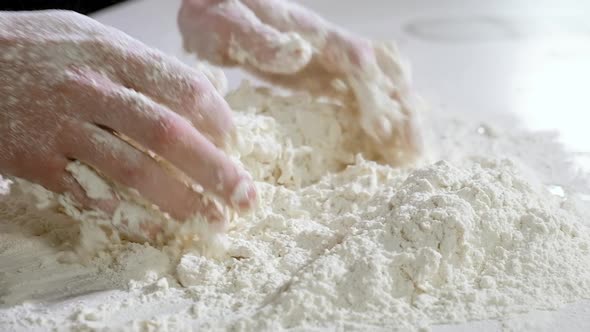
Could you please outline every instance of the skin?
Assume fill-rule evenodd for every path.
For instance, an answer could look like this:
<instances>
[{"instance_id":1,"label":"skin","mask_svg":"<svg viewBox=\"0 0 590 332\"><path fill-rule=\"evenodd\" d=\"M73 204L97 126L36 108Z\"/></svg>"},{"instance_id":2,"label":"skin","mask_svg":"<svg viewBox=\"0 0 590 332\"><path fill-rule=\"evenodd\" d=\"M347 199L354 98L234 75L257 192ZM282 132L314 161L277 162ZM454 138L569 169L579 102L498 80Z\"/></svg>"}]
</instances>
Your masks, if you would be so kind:
<instances>
[{"instance_id":1,"label":"skin","mask_svg":"<svg viewBox=\"0 0 590 332\"><path fill-rule=\"evenodd\" d=\"M135 189L143 196L177 219L182 220L198 212L216 220L223 219L221 212L165 169L159 162L120 139L119 133L129 138L146 150L151 150L187 175L207 191L220 197L226 204L238 209L249 209L255 198L254 187L247 174L230 160L221 149L234 129L228 106L204 75L120 33L83 16L72 13L55 12L43 14L15 14L2 16L3 24L15 27L2 33L0 41L4 56L0 62L0 100L4 101L0 107L0 172L29 180L57 193L70 193L84 207L97 207L112 213L118 204L117 200L91 200L65 168L71 160L79 160L116 182ZM251 188L244 200L237 202L231 201L232 194L239 182L244 182Z\"/></svg>"},{"instance_id":2,"label":"skin","mask_svg":"<svg viewBox=\"0 0 590 332\"><path fill-rule=\"evenodd\" d=\"M213 222L223 221L225 217L221 211L172 174L159 162L142 151L150 150L236 210L248 210L257 198L254 186L247 173L231 161L222 150L234 130L230 110L223 98L202 73L156 51L116 30L74 13L53 12L48 14L1 14L0 19L0 134L0 173L24 178L57 193L70 193L83 207L96 208L112 213L118 204L118 199L96 200L88 198L81 187L65 168L71 160L79 160L113 181L135 189L144 197L179 220L201 212ZM341 30L307 9L282 0L184 0L179 13L178 22L186 50L217 65L239 65L265 79L296 89L306 89L312 93L346 98L350 95L330 87L333 79L344 76L350 82L369 80L375 76L390 77L379 89L393 102L401 105L402 120L393 123L387 110L377 114L361 104L361 121L367 134L388 149L392 148L390 141L402 142L401 148L414 153L420 146L405 97L409 83L399 79L399 63L385 57L368 41ZM233 41L251 60L238 62L230 51ZM247 187L246 195L236 200L231 197L238 185ZM366 87L352 85L354 95L358 96ZM259 65L277 63L274 67Z\"/></svg>"},{"instance_id":3,"label":"skin","mask_svg":"<svg viewBox=\"0 0 590 332\"><path fill-rule=\"evenodd\" d=\"M294 2L282 0L184 0L177 18L185 49L214 64L222 66L239 66L265 80L293 89L306 91L318 96L334 97L349 103L358 103L360 124L367 136L372 139L385 161L395 165L411 163L421 154L423 147L416 110L420 106L419 98L412 93L407 66L401 62L397 50L385 44L377 44L342 29ZM344 80L352 92L338 90L332 83L336 80ZM232 49L237 46L246 57L245 61L232 55ZM292 34L297 35L301 40L292 41ZM304 50L312 48L311 55ZM268 67L269 62L278 64Z\"/></svg>"}]
</instances>

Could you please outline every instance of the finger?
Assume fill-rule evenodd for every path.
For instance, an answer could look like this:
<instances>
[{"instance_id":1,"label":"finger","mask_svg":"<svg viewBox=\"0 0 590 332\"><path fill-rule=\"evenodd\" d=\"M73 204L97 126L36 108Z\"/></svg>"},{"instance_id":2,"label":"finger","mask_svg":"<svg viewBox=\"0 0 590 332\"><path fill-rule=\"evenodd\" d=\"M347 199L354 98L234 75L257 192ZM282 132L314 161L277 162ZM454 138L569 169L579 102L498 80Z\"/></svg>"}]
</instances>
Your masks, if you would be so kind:
<instances>
[{"instance_id":1,"label":"finger","mask_svg":"<svg viewBox=\"0 0 590 332\"><path fill-rule=\"evenodd\" d=\"M390 80L384 77L378 65L372 45L369 41L341 30L305 8L291 2L276 0L244 0L245 4L250 8L265 22L274 26L283 31L288 30L297 32L314 41L318 52L317 59L326 71L342 77L350 84L360 108L361 125L366 133L380 144L386 143L392 139L393 133L399 123L403 122L404 115L398 102L390 98L390 93L393 88Z\"/></svg>"},{"instance_id":2,"label":"finger","mask_svg":"<svg viewBox=\"0 0 590 332\"><path fill-rule=\"evenodd\" d=\"M234 129L230 108L206 75L193 68L187 66L176 59L150 49L143 45L139 45L134 48L122 48L110 50L108 62L114 64L111 79L128 88L140 93L161 104L187 119L216 145L223 146L231 135Z\"/></svg>"},{"instance_id":3,"label":"finger","mask_svg":"<svg viewBox=\"0 0 590 332\"><path fill-rule=\"evenodd\" d=\"M314 96L333 98L346 104L352 102L349 86L346 82L325 69L323 65L312 59L308 65L300 71L291 75L273 74L267 73L251 68L245 68L254 75L273 84L294 90L305 91Z\"/></svg>"},{"instance_id":4,"label":"finger","mask_svg":"<svg viewBox=\"0 0 590 332\"><path fill-rule=\"evenodd\" d=\"M215 88L218 93L223 97L228 91L228 82L226 77L222 69L208 64L199 60L195 68L204 75Z\"/></svg>"},{"instance_id":5,"label":"finger","mask_svg":"<svg viewBox=\"0 0 590 332\"><path fill-rule=\"evenodd\" d=\"M93 184L88 182L88 178L83 178L84 174L77 173L73 169L75 162L68 160L69 162L60 176L61 180L59 183L63 186L65 192L70 193L74 199L76 201L84 208L97 208L110 215L113 214L120 202L120 201L116 194L109 188L103 192L95 192Z\"/></svg>"},{"instance_id":6,"label":"finger","mask_svg":"<svg viewBox=\"0 0 590 332\"><path fill-rule=\"evenodd\" d=\"M185 45L189 51L193 51L211 61L223 64L234 63L247 66L251 66L262 72L288 74L297 72L307 64L311 58L312 50L308 42L295 33L282 33L274 28L261 22L252 11L237 0L221 1L204 9L200 6L196 6L193 2L185 1L179 17L179 25L185 38ZM201 37L192 37L197 34L207 37L207 41Z\"/></svg>"},{"instance_id":7,"label":"finger","mask_svg":"<svg viewBox=\"0 0 590 332\"><path fill-rule=\"evenodd\" d=\"M97 209L107 213L112 213L118 204L118 198L114 196L90 197L76 179L67 169L70 160L60 155L55 155L37 161L31 160L33 166L43 164L43 171L41 172L37 169L28 170L24 168L14 174L14 175L40 185L48 190L58 194L68 195L77 204L79 208L88 209Z\"/></svg>"},{"instance_id":8,"label":"finger","mask_svg":"<svg viewBox=\"0 0 590 332\"><path fill-rule=\"evenodd\" d=\"M316 51L318 59L329 71L336 73L357 76L361 75L368 76L372 73L375 60L371 44L365 39L350 33L341 29L310 10L292 1L274 0L241 0L245 5L254 12L261 21L283 32L295 32L311 43ZM369 71L368 75L364 71Z\"/></svg>"},{"instance_id":9,"label":"finger","mask_svg":"<svg viewBox=\"0 0 590 332\"><path fill-rule=\"evenodd\" d=\"M256 196L254 186L247 174L233 162L221 151L179 115L152 101L101 77L90 78L81 76L76 80L76 89L84 92L77 102L81 105L88 105L87 99L94 102L85 111L88 121L107 127L127 136L147 150L151 150L183 172L207 191L220 197L229 205L238 209L247 209L252 206ZM245 196L239 194L246 192Z\"/></svg>"},{"instance_id":10,"label":"finger","mask_svg":"<svg viewBox=\"0 0 590 332\"><path fill-rule=\"evenodd\" d=\"M127 218L125 213L121 213L119 207L123 206L121 201L117 198L113 188L100 176L98 171L92 169L88 166L77 160L69 163L66 168L69 173L66 181L75 186L67 192L78 202L82 202L82 207L87 209L93 206L84 201L89 199L96 198L103 198L109 205L100 208L112 221L107 225L100 225L105 232L109 232L108 228L112 226L129 240L136 241L154 241L157 235L161 233L163 229L161 225L154 223L152 219L148 218L135 216L133 219ZM92 222L87 220L81 220L84 222ZM102 189L100 183L104 184Z\"/></svg>"},{"instance_id":11,"label":"finger","mask_svg":"<svg viewBox=\"0 0 590 332\"><path fill-rule=\"evenodd\" d=\"M86 208L91 207L97 207L92 198L98 198L102 199L98 208L104 211L112 220L110 224L128 239L135 241L156 241L160 235L164 235L166 219L153 218L149 213L128 213L129 209L146 209L135 203L131 202L121 202L118 198L114 198L114 189L110 187L106 180L102 178L99 172L77 160L70 162L65 169L72 175L67 178L69 184L75 185L68 193L78 202L82 202L82 206ZM223 214L218 212L213 206L210 208L206 207L203 211L199 211L199 214L205 216L206 220L211 223L213 229L219 231L224 231L227 224ZM99 182L102 182L106 188L100 188ZM204 198L204 205L207 205Z\"/></svg>"},{"instance_id":12,"label":"finger","mask_svg":"<svg viewBox=\"0 0 590 332\"><path fill-rule=\"evenodd\" d=\"M363 80L372 81L381 73L372 43L365 39L343 30L327 21L312 11L292 1L274 0L242 0L262 21L282 31L295 31L311 43L317 51L317 59L326 71L347 78L351 77L355 80ZM387 70L393 70L394 59L384 57L384 65L390 65ZM390 50L388 54L397 54ZM384 46L383 50L388 49Z\"/></svg>"},{"instance_id":13,"label":"finger","mask_svg":"<svg viewBox=\"0 0 590 332\"><path fill-rule=\"evenodd\" d=\"M65 126L67 132L61 139L61 150L69 158L79 160L95 169L100 171L103 176L123 186L137 190L144 198L156 205L176 219L183 220L197 213L209 213L208 206L204 205L201 195L193 191L179 180L166 173L155 160L135 149L111 134L93 125L70 120Z\"/></svg>"},{"instance_id":14,"label":"finger","mask_svg":"<svg viewBox=\"0 0 590 332\"><path fill-rule=\"evenodd\" d=\"M274 0L242 0L241 2L246 6L263 22L283 32L296 32L312 44L315 48L322 48L325 41L326 35L335 28L320 16L308 9L292 1Z\"/></svg>"}]
</instances>

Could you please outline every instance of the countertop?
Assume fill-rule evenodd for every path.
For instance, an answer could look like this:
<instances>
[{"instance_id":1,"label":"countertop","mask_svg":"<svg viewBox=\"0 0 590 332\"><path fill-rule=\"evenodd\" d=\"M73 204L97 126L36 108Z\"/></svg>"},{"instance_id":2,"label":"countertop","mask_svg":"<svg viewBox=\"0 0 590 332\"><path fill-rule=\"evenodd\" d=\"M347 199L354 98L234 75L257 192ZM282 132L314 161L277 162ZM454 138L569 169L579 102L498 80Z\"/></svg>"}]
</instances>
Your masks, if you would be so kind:
<instances>
[{"instance_id":1,"label":"countertop","mask_svg":"<svg viewBox=\"0 0 590 332\"><path fill-rule=\"evenodd\" d=\"M374 39L395 39L412 64L416 88L436 111L454 110L483 119L507 115L516 117L525 128L533 130L548 130L557 132L568 149L578 154L579 168L590 170L590 131L587 127L590 118L590 2L579 1L519 1L415 0L375 0L355 1L325 0L321 1L301 0L303 4L315 10L328 19L358 33ZM118 28L148 44L191 64L196 60L182 53L175 17L181 0L137 0L115 6L95 14L94 18L104 23ZM539 330L590 331L590 301L581 301L552 312L535 311L529 314L516 316L503 321L491 320L452 325L434 326L433 331L464 331ZM231 86L236 86L241 79L248 76L236 70L226 70Z\"/></svg>"}]
</instances>

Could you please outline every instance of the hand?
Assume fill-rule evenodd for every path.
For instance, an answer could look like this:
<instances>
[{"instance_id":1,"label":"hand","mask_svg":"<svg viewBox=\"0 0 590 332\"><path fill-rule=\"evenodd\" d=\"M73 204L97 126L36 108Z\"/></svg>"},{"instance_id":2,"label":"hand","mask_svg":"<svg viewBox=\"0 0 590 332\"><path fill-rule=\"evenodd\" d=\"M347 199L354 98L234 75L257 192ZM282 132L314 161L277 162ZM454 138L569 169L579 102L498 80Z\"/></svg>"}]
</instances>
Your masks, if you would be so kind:
<instances>
[{"instance_id":1,"label":"hand","mask_svg":"<svg viewBox=\"0 0 590 332\"><path fill-rule=\"evenodd\" d=\"M366 134L379 146L380 152L387 161L396 164L411 162L421 153L422 145L416 113L417 97L411 93L408 69L402 62L396 48L392 45L375 43L351 34L327 22L314 13L292 2L284 0L184 0L179 14L178 21L185 49L214 64L226 66L239 65L262 78L295 89L304 89L314 94L340 98L348 102L351 95L358 105L361 126Z\"/></svg>"},{"instance_id":2,"label":"hand","mask_svg":"<svg viewBox=\"0 0 590 332\"><path fill-rule=\"evenodd\" d=\"M165 56L122 33L83 16L68 12L53 11L38 13L0 13L0 172L29 180L57 193L70 193L84 207L96 207L112 213L118 204L118 199L99 199L88 196L65 167L74 159L88 165L110 180L137 190L144 197L178 220L182 220L198 212L203 214L223 228L224 217L221 211L172 173L158 159L164 160L235 209L249 209L255 197L254 186L248 175L228 158L220 149L234 129L229 107L205 76L174 59ZM154 152L158 157L151 156L141 150Z\"/></svg>"}]
</instances>

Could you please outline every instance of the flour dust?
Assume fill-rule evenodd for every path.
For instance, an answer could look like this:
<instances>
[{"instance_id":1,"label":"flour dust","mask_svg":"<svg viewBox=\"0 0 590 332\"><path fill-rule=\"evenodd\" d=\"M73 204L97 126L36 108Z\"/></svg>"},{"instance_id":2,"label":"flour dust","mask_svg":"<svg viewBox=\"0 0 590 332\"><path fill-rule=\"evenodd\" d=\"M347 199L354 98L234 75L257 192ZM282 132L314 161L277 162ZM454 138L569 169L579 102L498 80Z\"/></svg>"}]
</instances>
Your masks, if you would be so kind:
<instances>
[{"instance_id":1,"label":"flour dust","mask_svg":"<svg viewBox=\"0 0 590 332\"><path fill-rule=\"evenodd\" d=\"M85 226L62 213L69 203L17 178L0 202L0 298L5 305L0 311L0 326L3 330L30 331L47 329L163 331L212 329L238 331L324 328L334 330L417 330L439 323L501 317L533 308L552 309L572 301L590 297L590 231L584 222L589 210L582 196L587 178L570 170L572 162L552 136L525 132L513 127L500 128L448 114L429 114L432 121L431 154L424 164L410 169L393 168L375 161L349 108L343 105L303 95L282 95L246 84L228 96L241 140L231 155L253 174L259 194L259 206L251 213L233 220L226 239L225 255L218 257L205 256L201 247L141 244L109 239L102 250L83 264L71 261L67 253L75 249ZM545 186L559 184L564 195L553 195ZM109 192L97 187L93 195L102 197ZM44 303L23 302L32 298L44 299ZM9 184L4 180L0 189L7 192ZM43 211L31 206L33 200Z\"/></svg>"}]
</instances>

